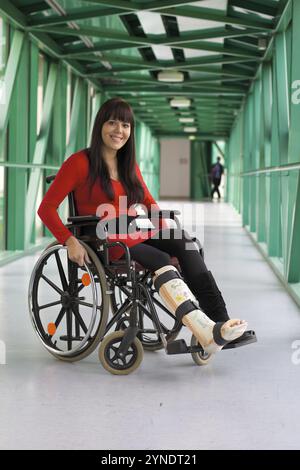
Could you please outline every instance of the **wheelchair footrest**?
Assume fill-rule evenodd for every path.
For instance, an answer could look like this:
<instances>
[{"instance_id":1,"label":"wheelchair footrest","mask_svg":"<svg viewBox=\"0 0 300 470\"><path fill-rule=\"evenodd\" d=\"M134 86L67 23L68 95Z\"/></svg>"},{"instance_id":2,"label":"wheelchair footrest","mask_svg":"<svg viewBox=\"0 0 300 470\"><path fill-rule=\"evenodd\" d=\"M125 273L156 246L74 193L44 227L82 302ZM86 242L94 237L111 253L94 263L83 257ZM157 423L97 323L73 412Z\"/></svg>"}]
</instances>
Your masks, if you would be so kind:
<instances>
[{"instance_id":1,"label":"wheelchair footrest","mask_svg":"<svg viewBox=\"0 0 300 470\"><path fill-rule=\"evenodd\" d=\"M187 346L187 345L184 339L178 339L180 340L175 340L167 344L167 346L166 350L167 354L177 354L194 353L199 352L203 353L203 349L200 345L198 346Z\"/></svg>"},{"instance_id":2,"label":"wheelchair footrest","mask_svg":"<svg viewBox=\"0 0 300 470\"><path fill-rule=\"evenodd\" d=\"M72 336L71 339L71 341L81 341L85 338L82 336ZM62 335L61 337L60 335L60 340L63 341L68 341L69 339L70 338L66 335Z\"/></svg>"},{"instance_id":3,"label":"wheelchair footrest","mask_svg":"<svg viewBox=\"0 0 300 470\"><path fill-rule=\"evenodd\" d=\"M189 351L189 349L184 339L178 339L180 340L175 340L167 344L167 346L166 350L167 354L181 354L188 353Z\"/></svg>"},{"instance_id":4,"label":"wheelchair footrest","mask_svg":"<svg viewBox=\"0 0 300 470\"><path fill-rule=\"evenodd\" d=\"M223 348L223 350L237 348L246 345L256 342L257 342L257 338L255 332L252 330L248 330L243 333L243 335L236 339L226 344Z\"/></svg>"}]
</instances>

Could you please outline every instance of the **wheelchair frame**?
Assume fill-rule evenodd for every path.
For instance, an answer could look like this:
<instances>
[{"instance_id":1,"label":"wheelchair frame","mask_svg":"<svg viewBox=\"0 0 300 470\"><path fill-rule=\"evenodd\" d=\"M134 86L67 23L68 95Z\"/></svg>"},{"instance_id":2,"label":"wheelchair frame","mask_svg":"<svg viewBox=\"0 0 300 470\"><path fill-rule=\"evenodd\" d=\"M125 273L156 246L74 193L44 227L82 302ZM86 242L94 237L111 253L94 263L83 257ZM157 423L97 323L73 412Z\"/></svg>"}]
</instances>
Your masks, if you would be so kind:
<instances>
[{"instance_id":1,"label":"wheelchair frame","mask_svg":"<svg viewBox=\"0 0 300 470\"><path fill-rule=\"evenodd\" d=\"M92 266L85 264L83 269L89 277L94 299L92 319L87 328L79 312L79 305L92 306L77 296L82 287L78 278L79 266L67 259L69 284L63 269L58 251L67 248L56 242L47 247L37 262L31 276L28 295L31 318L35 330L46 349L57 358L66 361L80 360L90 354L100 343L99 358L105 369L115 374L128 374L137 368L142 361L143 349L154 350L164 348L167 354L191 353L194 361L197 365L206 365L211 358L193 336L189 347L183 339L175 340L183 325L154 295L155 291L149 271L141 267L137 268L137 263L131 260L129 248L121 241L109 242L107 228L103 226L103 240L80 234L80 228L88 226L95 226L102 220L96 216L77 216L74 194L70 192L68 196L69 208L68 227L86 249L92 262ZM60 336L60 341L67 341L68 351L60 351L52 341L54 335L44 329L40 316L40 311L49 306L58 305L59 301L41 306L38 301L38 293L39 279L43 279L61 295L62 308L53 326L53 331L58 327L63 317L66 317L67 335ZM62 289L52 285L50 280L41 274L49 258L54 253L62 285ZM175 221L177 228L181 228L177 216L181 212L160 210L151 215L161 218L168 218ZM114 246L122 246L126 258L111 262L108 249ZM174 324L170 329L159 319L155 304L168 315ZM116 300L116 288L126 297L118 307ZM101 262L97 254L87 243L97 243L103 262ZM98 306L96 284L99 283L102 297L102 305ZM143 328L145 315L153 324L153 329ZM102 311L94 335L90 335L95 325L98 310ZM149 218L149 213L144 216L128 217L129 223L138 218ZM147 339L147 334L158 334L155 341ZM108 321L110 302L112 305L113 317ZM203 257L203 250L199 241L194 237L200 252ZM55 174L46 178L47 184L54 180ZM73 336L73 316L75 320L75 336ZM116 324L116 332L107 333ZM71 348L74 341L80 342L75 348ZM86 334L81 336L81 329Z\"/></svg>"}]
</instances>

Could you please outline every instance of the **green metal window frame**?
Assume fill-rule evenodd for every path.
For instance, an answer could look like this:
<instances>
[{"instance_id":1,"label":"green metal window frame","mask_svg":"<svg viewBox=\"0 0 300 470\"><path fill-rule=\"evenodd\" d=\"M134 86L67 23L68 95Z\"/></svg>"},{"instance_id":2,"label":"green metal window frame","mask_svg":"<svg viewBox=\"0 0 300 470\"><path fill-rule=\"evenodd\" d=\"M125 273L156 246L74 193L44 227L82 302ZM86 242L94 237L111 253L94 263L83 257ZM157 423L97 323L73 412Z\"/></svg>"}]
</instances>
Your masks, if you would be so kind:
<instances>
[{"instance_id":1,"label":"green metal window frame","mask_svg":"<svg viewBox=\"0 0 300 470\"><path fill-rule=\"evenodd\" d=\"M96 114L102 102L110 97L90 81L82 77L76 76L67 63L53 59L28 36L10 24L9 29L9 46L4 78L6 89L6 98L0 118L0 151L5 156L0 163L1 170L5 175L5 230L0 255L0 264L16 258L45 246L53 237L49 231L36 222L36 212L40 197L47 189L44 182L45 176L57 171L65 159L76 151L89 145L92 128ZM158 138L153 136L149 127L137 119L137 155L147 183L155 198L159 196L159 147ZM38 80L43 84L43 102L40 128L37 134ZM67 132L68 109L67 104L68 86L70 87L69 120L69 136ZM59 207L60 216L65 220L66 210L66 202ZM39 69L42 75L39 79ZM86 122L85 127L80 124Z\"/></svg>"},{"instance_id":2,"label":"green metal window frame","mask_svg":"<svg viewBox=\"0 0 300 470\"><path fill-rule=\"evenodd\" d=\"M298 46L300 39L300 1L290 0L286 6L271 45L266 55L267 59L259 69L256 78L233 128L227 145L226 154L230 176L229 181L228 200L242 215L244 226L254 242L298 304L300 305L300 143L299 135L300 105L292 101L292 88L294 81L299 80L300 74L300 66ZM236 193L233 188L240 184L241 189ZM243 204L239 204L242 198Z\"/></svg>"},{"instance_id":3,"label":"green metal window frame","mask_svg":"<svg viewBox=\"0 0 300 470\"><path fill-rule=\"evenodd\" d=\"M9 43L9 26L5 20L0 17L0 79L1 85L0 108L2 113L2 107L4 104L4 81ZM1 167L0 170L0 252L5 249L6 239L5 241L6 225L6 171L4 167ZM6 142L4 142L2 150L0 153L0 162L6 160Z\"/></svg>"}]
</instances>

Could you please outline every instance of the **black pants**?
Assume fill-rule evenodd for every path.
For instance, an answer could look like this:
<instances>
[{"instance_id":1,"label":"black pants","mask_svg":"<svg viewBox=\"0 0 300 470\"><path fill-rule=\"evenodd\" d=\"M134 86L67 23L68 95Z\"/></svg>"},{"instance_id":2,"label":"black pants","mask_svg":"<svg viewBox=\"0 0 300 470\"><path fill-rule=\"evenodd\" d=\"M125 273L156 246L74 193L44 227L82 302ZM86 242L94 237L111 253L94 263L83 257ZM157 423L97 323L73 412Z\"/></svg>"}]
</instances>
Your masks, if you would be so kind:
<instances>
[{"instance_id":1,"label":"black pants","mask_svg":"<svg viewBox=\"0 0 300 470\"><path fill-rule=\"evenodd\" d=\"M200 254L197 246L186 231L179 229L164 229L152 238L148 239L141 243L130 248L131 257L153 273L162 267L170 264L172 255L177 257L185 278L192 279L199 274L208 271L203 259Z\"/></svg>"},{"instance_id":2,"label":"black pants","mask_svg":"<svg viewBox=\"0 0 300 470\"><path fill-rule=\"evenodd\" d=\"M196 243L194 243L188 233L180 229L166 229L160 231L157 235L137 245L130 248L131 258L153 272L164 266L169 265L171 256L177 257L186 283L197 299L202 310L214 321L226 321L229 319L224 301L220 292L211 273L207 268Z\"/></svg>"},{"instance_id":3,"label":"black pants","mask_svg":"<svg viewBox=\"0 0 300 470\"><path fill-rule=\"evenodd\" d=\"M213 178L213 184L214 186L211 193L211 197L213 198L214 193L217 192L219 200L221 198L220 191L219 193L219 188L221 180L220 178Z\"/></svg>"},{"instance_id":4,"label":"black pants","mask_svg":"<svg viewBox=\"0 0 300 470\"><path fill-rule=\"evenodd\" d=\"M227 312L225 303L211 272L207 268L196 244L191 238L188 233L180 229L166 229L161 231L153 237L137 245L130 248L131 258L153 273L160 268L171 264L171 256L175 256L178 259L184 279L190 289L198 301L201 309L214 321L227 321L229 317ZM94 235L95 231L95 227L85 227L83 233L87 235ZM96 251L96 247L93 243L89 243L92 248ZM100 259L101 255L98 251Z\"/></svg>"}]
</instances>

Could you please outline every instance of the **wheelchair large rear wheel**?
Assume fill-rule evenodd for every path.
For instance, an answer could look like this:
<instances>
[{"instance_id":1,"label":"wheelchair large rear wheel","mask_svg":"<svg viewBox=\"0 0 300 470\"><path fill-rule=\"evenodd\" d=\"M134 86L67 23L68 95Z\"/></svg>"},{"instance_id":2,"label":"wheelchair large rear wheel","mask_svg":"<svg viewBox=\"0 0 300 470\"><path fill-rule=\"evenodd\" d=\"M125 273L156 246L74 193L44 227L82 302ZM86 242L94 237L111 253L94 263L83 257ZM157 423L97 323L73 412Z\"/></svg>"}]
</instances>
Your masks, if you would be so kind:
<instances>
[{"instance_id":1,"label":"wheelchair large rear wheel","mask_svg":"<svg viewBox=\"0 0 300 470\"><path fill-rule=\"evenodd\" d=\"M85 242L79 241L86 250L92 264L85 264L82 268L68 259L66 247L56 242L47 247L38 260L34 268L30 279L28 296L30 316L35 330L44 347L58 359L71 362L83 359L94 351L104 335L109 312L109 298L105 272L97 255Z\"/></svg>"}]
</instances>

